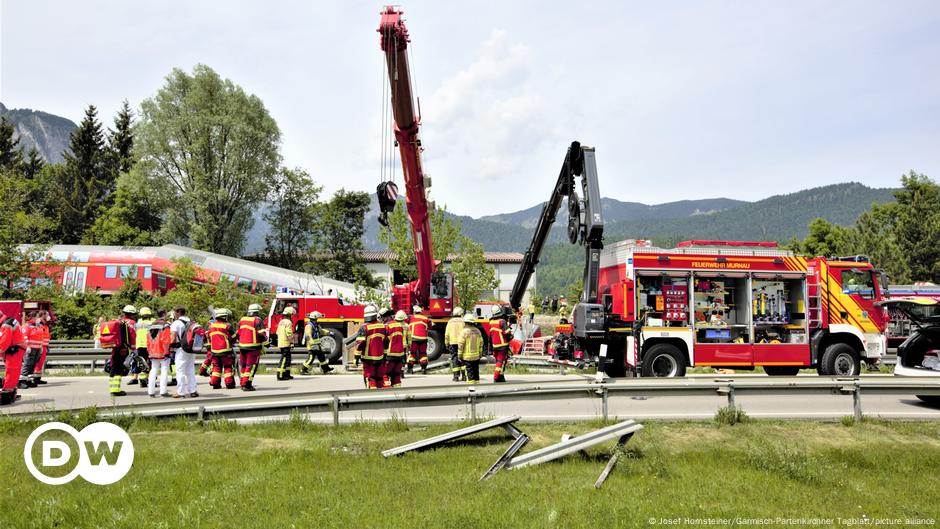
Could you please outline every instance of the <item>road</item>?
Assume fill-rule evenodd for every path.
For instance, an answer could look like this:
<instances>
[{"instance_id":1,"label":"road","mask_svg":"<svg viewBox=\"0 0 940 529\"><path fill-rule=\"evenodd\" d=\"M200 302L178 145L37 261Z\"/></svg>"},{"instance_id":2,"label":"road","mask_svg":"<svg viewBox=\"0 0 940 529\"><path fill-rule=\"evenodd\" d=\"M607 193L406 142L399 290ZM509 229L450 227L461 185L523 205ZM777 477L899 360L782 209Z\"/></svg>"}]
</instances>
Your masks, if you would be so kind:
<instances>
[{"instance_id":1,"label":"road","mask_svg":"<svg viewBox=\"0 0 940 529\"><path fill-rule=\"evenodd\" d=\"M48 386L20 391L24 397L13 406L3 408L2 412L11 414L50 410L76 409L94 405L104 409L115 404L154 403L140 387L124 385L130 395L114 399L108 396L106 377L86 376L82 377L50 377ZM793 393L786 395L738 395L736 401L752 418L837 419L852 414L852 397L845 395L818 395ZM724 396L631 396L611 394L609 401L609 415L614 418L681 420L713 418L717 409L728 403ZM522 396L513 400L482 402L476 406L480 417L519 415L526 421L585 420L601 417L601 404L599 400ZM309 391L340 393L363 388L360 375L299 376L290 382L277 382L271 374L256 377L257 393L244 393L239 390L212 390L201 377L199 387L202 396L195 399L184 399L186 403L202 402L209 403L215 398L247 395L286 395L294 392ZM444 422L464 419L469 416L469 407L464 405L436 405L419 407L396 407L372 411L344 411L340 419L344 422L363 420L386 420L394 416L412 422ZM914 397L870 395L861 397L865 416L913 420L940 419L940 408L925 405ZM407 377L403 389L436 386L453 387L448 375L431 374ZM571 374L566 376L533 374L514 376L510 374L511 382L540 382L587 379L585 375ZM332 420L330 413L310 413L309 418L315 422L328 422ZM183 398L170 400L183 403ZM736 375L742 378L756 375ZM282 418L269 416L267 420Z\"/></svg>"}]
</instances>

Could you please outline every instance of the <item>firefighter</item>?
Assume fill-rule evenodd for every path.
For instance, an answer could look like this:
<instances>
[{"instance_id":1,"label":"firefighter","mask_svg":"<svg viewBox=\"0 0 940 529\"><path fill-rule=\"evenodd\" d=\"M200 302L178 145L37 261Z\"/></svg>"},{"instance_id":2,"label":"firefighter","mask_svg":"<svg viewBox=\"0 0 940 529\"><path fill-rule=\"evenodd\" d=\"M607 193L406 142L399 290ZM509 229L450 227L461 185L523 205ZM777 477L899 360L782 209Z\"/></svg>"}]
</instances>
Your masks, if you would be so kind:
<instances>
[{"instance_id":1,"label":"firefighter","mask_svg":"<svg viewBox=\"0 0 940 529\"><path fill-rule=\"evenodd\" d=\"M479 329L474 325L475 319L473 313L466 313L463 318L464 325L458 338L457 347L457 353L464 367L464 371L467 379L470 384L475 384L479 383L479 364L483 348L483 336Z\"/></svg>"},{"instance_id":2,"label":"firefighter","mask_svg":"<svg viewBox=\"0 0 940 529\"><path fill-rule=\"evenodd\" d=\"M423 313L422 309L419 305L415 305L412 310L412 314L409 331L410 337L410 354L408 358L407 370L407 374L412 374L414 365L416 361L420 364L422 374L426 374L428 361L427 356L427 350L428 328L429 320Z\"/></svg>"},{"instance_id":3,"label":"firefighter","mask_svg":"<svg viewBox=\"0 0 940 529\"><path fill-rule=\"evenodd\" d=\"M129 348L136 345L136 323L135 318L137 314L137 309L132 305L125 305L122 310L122 315L119 319L121 324L119 330L122 334L120 345L113 348L110 356L109 381L109 392L112 397L125 396L127 393L121 389L121 378L128 373L128 368L125 362L129 353Z\"/></svg>"},{"instance_id":4,"label":"firefighter","mask_svg":"<svg viewBox=\"0 0 940 529\"><path fill-rule=\"evenodd\" d=\"M399 310L395 315L393 320L386 324L386 330L388 338L388 348L386 354L384 383L385 387L400 387L401 385L404 356L408 347L408 335L407 314L403 311Z\"/></svg>"},{"instance_id":5,"label":"firefighter","mask_svg":"<svg viewBox=\"0 0 940 529\"><path fill-rule=\"evenodd\" d=\"M227 390L235 388L234 373L234 353L232 345L236 336L236 329L228 322L231 316L231 311L222 308L215 311L215 322L210 325L208 329L209 350L212 356L212 360L209 384L214 389L221 389L221 383L223 379Z\"/></svg>"},{"instance_id":6,"label":"firefighter","mask_svg":"<svg viewBox=\"0 0 940 529\"><path fill-rule=\"evenodd\" d=\"M5 374L0 392L0 405L12 404L18 398L17 387L25 349L26 336L15 318L8 317L0 310L0 349L0 355L2 355L5 367Z\"/></svg>"},{"instance_id":7,"label":"firefighter","mask_svg":"<svg viewBox=\"0 0 940 529\"><path fill-rule=\"evenodd\" d=\"M167 390L171 359L170 354L171 346L174 340L170 327L170 323L166 320L166 310L161 309L157 310L157 317L150 326L146 333L148 353L150 364L148 386L148 395L152 398L156 397L157 386L159 385L159 394L161 398L169 397Z\"/></svg>"},{"instance_id":8,"label":"firefighter","mask_svg":"<svg viewBox=\"0 0 940 529\"><path fill-rule=\"evenodd\" d=\"M505 320L504 310L501 306L497 305L492 308L492 317L489 323L489 337L491 350L495 360L494 377L494 382L499 383L506 381L503 372L509 357L509 348L508 339L510 331Z\"/></svg>"},{"instance_id":9,"label":"firefighter","mask_svg":"<svg viewBox=\"0 0 940 529\"><path fill-rule=\"evenodd\" d=\"M153 314L150 308L146 307L141 307L138 312L139 318L135 325L136 338L135 349L135 360L131 368L132 379L127 383L130 385L135 385L139 384L141 388L146 388L148 383L149 375L149 358L147 346L150 328L154 321Z\"/></svg>"},{"instance_id":10,"label":"firefighter","mask_svg":"<svg viewBox=\"0 0 940 529\"><path fill-rule=\"evenodd\" d=\"M32 372L41 354L42 346L42 338L40 326L40 314L37 312L28 315L24 325L21 325L21 331L25 339L25 345L26 349L24 353L18 380L17 388L22 389L26 389L37 385L29 376Z\"/></svg>"},{"instance_id":11,"label":"firefighter","mask_svg":"<svg viewBox=\"0 0 940 529\"><path fill-rule=\"evenodd\" d=\"M238 337L240 368L240 386L243 391L255 391L253 384L253 379L256 373L264 347L268 342L267 331L259 314L262 308L260 304L250 304L245 316L240 319L238 329Z\"/></svg>"},{"instance_id":12,"label":"firefighter","mask_svg":"<svg viewBox=\"0 0 940 529\"><path fill-rule=\"evenodd\" d=\"M465 324L463 319L464 311L460 306L453 309L453 315L448 322L445 328L444 344L451 356L450 360L452 376L452 381L457 382L466 378L466 373L460 361L458 353L458 343Z\"/></svg>"},{"instance_id":13,"label":"firefighter","mask_svg":"<svg viewBox=\"0 0 940 529\"><path fill-rule=\"evenodd\" d=\"M283 312L283 318L279 321L276 332L277 338L277 346L280 350L281 357L276 372L276 378L280 381L284 381L293 379L290 368L291 362L291 354L294 335L292 317L296 312L292 306L287 306Z\"/></svg>"},{"instance_id":14,"label":"firefighter","mask_svg":"<svg viewBox=\"0 0 940 529\"><path fill-rule=\"evenodd\" d=\"M385 324L377 320L377 310L372 306L367 306L364 311L364 324L359 330L356 340L356 347L361 354L363 374L368 389L381 389L384 384L384 368L385 352L388 341L388 337Z\"/></svg>"},{"instance_id":15,"label":"firefighter","mask_svg":"<svg viewBox=\"0 0 940 529\"><path fill-rule=\"evenodd\" d=\"M328 374L333 370L329 365L329 363L321 347L321 337L329 331L319 326L318 320L324 316L321 312L315 311L308 315L309 320L306 324L304 330L304 339L308 352L307 358L302 365L301 374L305 375L309 375L315 359L316 360L323 374Z\"/></svg>"}]
</instances>

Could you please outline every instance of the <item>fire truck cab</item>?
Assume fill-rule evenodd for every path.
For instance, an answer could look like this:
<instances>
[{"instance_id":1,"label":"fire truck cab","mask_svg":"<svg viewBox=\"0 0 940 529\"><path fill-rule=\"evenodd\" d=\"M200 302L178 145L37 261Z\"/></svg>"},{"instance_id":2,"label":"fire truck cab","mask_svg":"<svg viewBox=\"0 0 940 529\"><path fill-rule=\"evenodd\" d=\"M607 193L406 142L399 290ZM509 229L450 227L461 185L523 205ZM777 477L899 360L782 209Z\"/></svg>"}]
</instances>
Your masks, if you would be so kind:
<instances>
[{"instance_id":1,"label":"fire truck cab","mask_svg":"<svg viewBox=\"0 0 940 529\"><path fill-rule=\"evenodd\" d=\"M337 296L311 296L287 292L278 294L272 302L265 322L272 344L276 342L274 338L278 324L284 317L284 309L289 306L294 307L295 313L292 317L292 323L294 328L295 344L300 345L302 340L304 327L310 313L316 311L326 315L318 321L320 326L329 330L328 334L321 337L321 347L331 361L338 360L342 357L343 349L349 323L359 324L363 322L364 305L348 304Z\"/></svg>"},{"instance_id":2,"label":"fire truck cab","mask_svg":"<svg viewBox=\"0 0 940 529\"><path fill-rule=\"evenodd\" d=\"M854 376L860 374L860 363L877 364L886 352L884 331L887 321L884 311L874 304L884 297L879 274L864 257L806 259L769 242L709 241L686 241L671 249L655 248L649 241L629 240L608 246L601 253L597 303L578 304L574 316L574 333L583 348L600 352L608 375L619 376L631 371L644 376L684 376L687 367L702 366L748 370L760 366L770 375L794 375L803 368L816 368L821 375Z\"/></svg>"}]
</instances>

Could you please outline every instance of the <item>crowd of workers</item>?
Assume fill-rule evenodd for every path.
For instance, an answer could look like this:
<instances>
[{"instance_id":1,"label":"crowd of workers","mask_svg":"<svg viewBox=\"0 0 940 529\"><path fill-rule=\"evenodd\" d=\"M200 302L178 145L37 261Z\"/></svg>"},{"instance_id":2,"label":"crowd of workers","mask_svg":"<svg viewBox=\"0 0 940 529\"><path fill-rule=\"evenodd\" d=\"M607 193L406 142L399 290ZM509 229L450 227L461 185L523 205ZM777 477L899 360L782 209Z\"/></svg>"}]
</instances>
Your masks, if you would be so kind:
<instances>
[{"instance_id":1,"label":"crowd of workers","mask_svg":"<svg viewBox=\"0 0 940 529\"><path fill-rule=\"evenodd\" d=\"M254 380L262 353L272 341L280 351L280 359L275 372L277 381L291 380L292 353L295 345L306 346L307 358L301 365L300 374L310 375L315 366L325 375L333 370L321 346L321 339L330 332L318 323L324 315L315 311L295 323L296 308L285 307L273 337L269 337L259 304L252 304L236 323L229 308L216 309L207 325L200 325L189 318L185 307L176 307L171 311L124 306L120 317L111 321L101 318L95 329L95 347L111 350L106 365L110 396L119 397L127 394L121 385L123 377L130 376L129 384L145 389L150 397L198 397L196 373L208 378L211 389L240 387L244 391L255 391ZM364 321L355 338L354 359L361 367L365 386L370 389L400 387L404 376L413 374L416 365L425 374L428 367L427 349L430 321L420 306L414 306L410 314L369 305L364 308ZM456 308L445 329L444 346L450 354L453 380L475 384L480 382L479 365L487 342L495 359L494 382L505 382L504 372L510 353L508 316L500 306L495 306L486 325L486 341L473 313ZM25 325L0 313L0 351L4 352L5 374L0 402L7 404L18 399L17 390L43 385L42 375L50 340L48 313L40 311L27 316ZM196 369L197 356L204 355L201 365ZM170 386L177 388L172 396Z\"/></svg>"}]
</instances>

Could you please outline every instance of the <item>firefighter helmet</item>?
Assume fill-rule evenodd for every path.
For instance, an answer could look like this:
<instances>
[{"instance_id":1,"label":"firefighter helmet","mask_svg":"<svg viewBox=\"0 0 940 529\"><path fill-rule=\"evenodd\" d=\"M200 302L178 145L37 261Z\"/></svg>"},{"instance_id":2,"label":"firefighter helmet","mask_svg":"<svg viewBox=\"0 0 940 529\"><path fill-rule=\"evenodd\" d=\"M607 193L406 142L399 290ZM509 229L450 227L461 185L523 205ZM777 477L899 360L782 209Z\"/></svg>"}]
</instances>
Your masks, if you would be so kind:
<instances>
[{"instance_id":1,"label":"firefighter helmet","mask_svg":"<svg viewBox=\"0 0 940 529\"><path fill-rule=\"evenodd\" d=\"M137 314L137 309L132 305L127 305L123 307L122 312L122 313L127 314Z\"/></svg>"},{"instance_id":2,"label":"firefighter helmet","mask_svg":"<svg viewBox=\"0 0 940 529\"><path fill-rule=\"evenodd\" d=\"M291 316L297 313L293 306L286 306L283 311L283 315L287 316Z\"/></svg>"},{"instance_id":3,"label":"firefighter helmet","mask_svg":"<svg viewBox=\"0 0 940 529\"><path fill-rule=\"evenodd\" d=\"M230 317L232 313L229 309L224 308L220 308L215 311L214 315L216 319L226 319Z\"/></svg>"},{"instance_id":4,"label":"firefighter helmet","mask_svg":"<svg viewBox=\"0 0 940 529\"><path fill-rule=\"evenodd\" d=\"M453 316L458 317L462 317L464 314L464 309L458 306L453 309Z\"/></svg>"},{"instance_id":5,"label":"firefighter helmet","mask_svg":"<svg viewBox=\"0 0 940 529\"><path fill-rule=\"evenodd\" d=\"M422 313L422 309L420 305L414 305L412 308L412 313L415 314L420 314Z\"/></svg>"},{"instance_id":6,"label":"firefighter helmet","mask_svg":"<svg viewBox=\"0 0 940 529\"><path fill-rule=\"evenodd\" d=\"M391 315L392 313L391 309L386 307L384 307L378 312L378 316L381 318L385 318Z\"/></svg>"},{"instance_id":7,"label":"firefighter helmet","mask_svg":"<svg viewBox=\"0 0 940 529\"><path fill-rule=\"evenodd\" d=\"M254 303L249 305L247 310L247 314L258 314L262 310L262 306L260 304Z\"/></svg>"},{"instance_id":8,"label":"firefighter helmet","mask_svg":"<svg viewBox=\"0 0 940 529\"><path fill-rule=\"evenodd\" d=\"M395 320L398 321L404 321L407 319L407 315L403 310L399 310L395 315Z\"/></svg>"},{"instance_id":9,"label":"firefighter helmet","mask_svg":"<svg viewBox=\"0 0 940 529\"><path fill-rule=\"evenodd\" d=\"M503 314L503 310L502 306L498 305L494 305L491 311L491 313L493 318L498 318L502 316Z\"/></svg>"},{"instance_id":10,"label":"firefighter helmet","mask_svg":"<svg viewBox=\"0 0 940 529\"><path fill-rule=\"evenodd\" d=\"M152 316L152 312L150 308L148 307L142 307L139 311L139 315L142 317L148 317Z\"/></svg>"},{"instance_id":11,"label":"firefighter helmet","mask_svg":"<svg viewBox=\"0 0 940 529\"><path fill-rule=\"evenodd\" d=\"M371 305L369 305L364 308L364 319L367 321L374 321L377 316L377 311L375 307Z\"/></svg>"},{"instance_id":12,"label":"firefighter helmet","mask_svg":"<svg viewBox=\"0 0 940 529\"><path fill-rule=\"evenodd\" d=\"M312 321L314 321L324 316L325 315L317 311L312 311L314 312L309 313L308 318Z\"/></svg>"},{"instance_id":13,"label":"firefighter helmet","mask_svg":"<svg viewBox=\"0 0 940 529\"><path fill-rule=\"evenodd\" d=\"M463 315L463 321L467 323L475 323L476 318L473 312L468 312Z\"/></svg>"}]
</instances>

